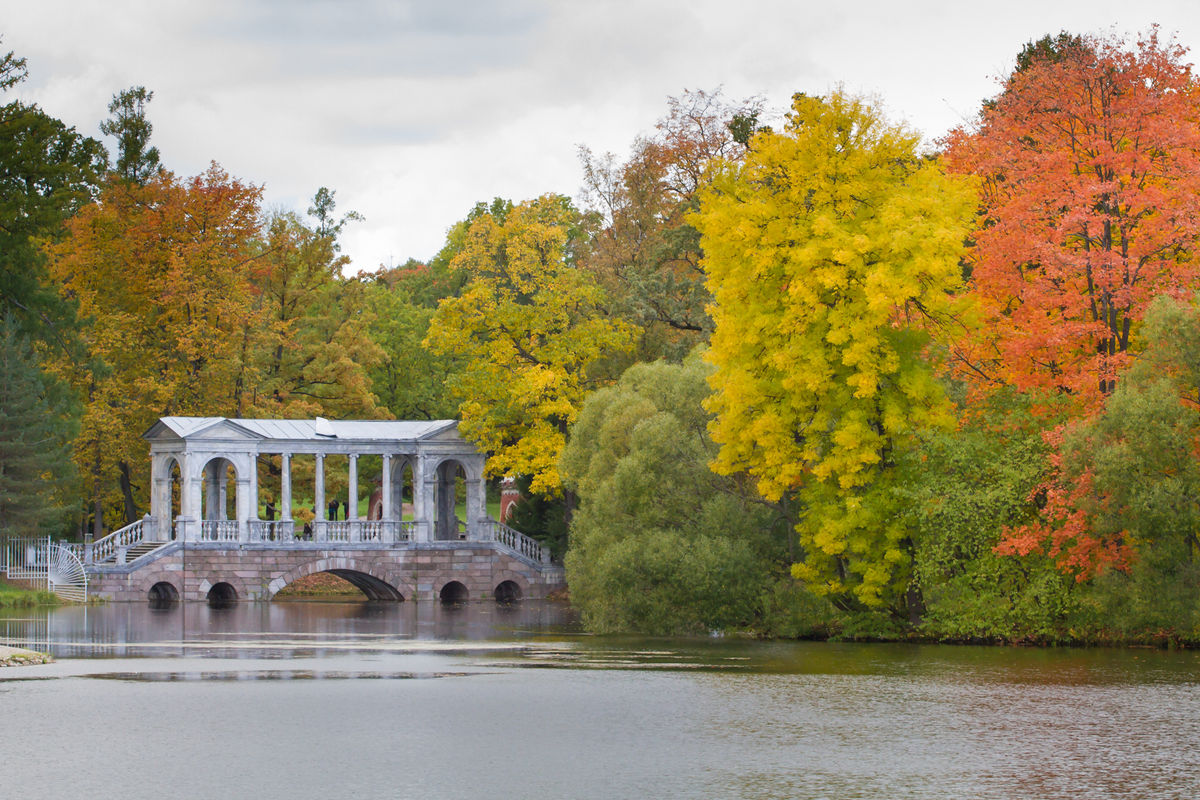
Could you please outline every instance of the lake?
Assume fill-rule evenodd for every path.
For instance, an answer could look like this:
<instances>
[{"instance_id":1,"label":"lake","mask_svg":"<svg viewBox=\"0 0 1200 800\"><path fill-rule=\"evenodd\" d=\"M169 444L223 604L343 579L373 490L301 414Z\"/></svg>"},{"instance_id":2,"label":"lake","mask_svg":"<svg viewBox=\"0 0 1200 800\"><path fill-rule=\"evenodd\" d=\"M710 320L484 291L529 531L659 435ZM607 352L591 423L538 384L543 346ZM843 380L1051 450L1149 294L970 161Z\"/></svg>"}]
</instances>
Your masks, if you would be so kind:
<instances>
[{"instance_id":1,"label":"lake","mask_svg":"<svg viewBox=\"0 0 1200 800\"><path fill-rule=\"evenodd\" d=\"M595 637L579 633L568 608L552 603L464 605L277 602L216 609L194 603L155 610L140 604L0 612L0 642L48 650L61 660L52 665L0 669L0 719L5 727L0 785L6 798L346 798L1179 798L1200 797L1200 655L1152 650L1055 649Z\"/></svg>"}]
</instances>

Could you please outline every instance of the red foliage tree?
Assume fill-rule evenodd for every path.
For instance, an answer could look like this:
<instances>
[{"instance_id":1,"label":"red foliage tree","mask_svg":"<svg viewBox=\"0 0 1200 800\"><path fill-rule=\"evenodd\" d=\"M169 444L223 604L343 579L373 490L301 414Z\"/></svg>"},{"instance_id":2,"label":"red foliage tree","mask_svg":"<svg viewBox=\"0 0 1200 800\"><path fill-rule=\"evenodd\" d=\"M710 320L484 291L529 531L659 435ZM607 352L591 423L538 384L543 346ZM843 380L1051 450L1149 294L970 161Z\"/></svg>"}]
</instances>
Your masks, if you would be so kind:
<instances>
[{"instance_id":1,"label":"red foliage tree","mask_svg":"<svg viewBox=\"0 0 1200 800\"><path fill-rule=\"evenodd\" d=\"M1072 395L1084 414L1097 408L1136 345L1137 327L1147 305L1157 294L1189 294L1197 285L1196 243L1200 230L1200 98L1183 46L1161 40L1155 28L1129 48L1119 39L1062 36L1028 47L1000 95L986 105L977 127L953 130L944 142L948 170L974 174L980 179L982 208L969 263L972 285L985 314L985 341L973 343L973 366L992 378L1026 389L1038 388Z\"/></svg>"},{"instance_id":2,"label":"red foliage tree","mask_svg":"<svg viewBox=\"0 0 1200 800\"><path fill-rule=\"evenodd\" d=\"M961 352L973 375L1068 399L1069 414L1079 421L1098 413L1131 355L1139 351L1139 326L1149 302L1159 294L1192 295L1200 275L1195 250L1200 232L1200 93L1182 47L1152 30L1130 47L1121 39L1062 35L1027 47L998 98L986 104L977 127L954 130L944 142L947 168L979 177L982 205L969 261L971 285L984 314L983 337L964 343ZM1081 580L1105 568L1125 568L1135 554L1123 543L1094 533L1089 519L1097 501L1089 470L1067 478L1058 455L1051 459L1049 480L1038 490L1046 498L1039 523L1005 531L997 552L1019 554L1042 550ZM1060 444L1065 426L1052 431L1051 444Z\"/></svg>"}]
</instances>

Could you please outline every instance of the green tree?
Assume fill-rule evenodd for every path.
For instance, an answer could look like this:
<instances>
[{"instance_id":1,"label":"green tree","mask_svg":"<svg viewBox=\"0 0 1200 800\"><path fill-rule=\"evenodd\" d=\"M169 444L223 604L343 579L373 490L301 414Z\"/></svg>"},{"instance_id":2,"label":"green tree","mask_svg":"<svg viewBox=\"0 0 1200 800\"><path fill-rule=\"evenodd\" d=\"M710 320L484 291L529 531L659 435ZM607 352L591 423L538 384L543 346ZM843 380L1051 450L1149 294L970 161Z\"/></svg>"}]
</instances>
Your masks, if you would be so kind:
<instances>
[{"instance_id":1,"label":"green tree","mask_svg":"<svg viewBox=\"0 0 1200 800\"><path fill-rule=\"evenodd\" d=\"M153 128L146 116L146 106L153 98L154 93L139 85L115 94L107 109L113 116L100 123L100 132L116 137L118 148L116 172L122 179L133 183L144 184L160 169L160 154L156 147L148 145Z\"/></svg>"},{"instance_id":2,"label":"green tree","mask_svg":"<svg viewBox=\"0 0 1200 800\"><path fill-rule=\"evenodd\" d=\"M1092 599L1102 606L1101 622L1124 632L1171 631L1194 638L1200 631L1200 467L1196 452L1200 429L1200 311L1193 305L1161 296L1150 305L1141 333L1148 345L1135 364L1118 379L1116 388L1097 417L1069 428L1063 436L1057 477L1048 492L1070 494L1074 512L1045 526L1029 525L1010 538L1024 545L1015 552L1043 553L1062 561L1080 576L1098 574Z\"/></svg>"},{"instance_id":3,"label":"green tree","mask_svg":"<svg viewBox=\"0 0 1200 800\"><path fill-rule=\"evenodd\" d=\"M581 504L571 523L570 547L565 561L573 604L582 611L586 626L597 631L639 631L656 634L687 633L751 626L759 617L763 595L786 567L785 524L776 508L759 500L747 480L713 475L708 466L718 450L707 433L709 418L702 405L707 392L706 377L713 371L695 355L679 366L661 362L631 366L614 386L598 390L586 401L561 460L565 481L579 493Z\"/></svg>"},{"instance_id":4,"label":"green tree","mask_svg":"<svg viewBox=\"0 0 1200 800\"><path fill-rule=\"evenodd\" d=\"M350 259L338 254L337 235L345 223L357 217L349 214L338 221L330 221L333 210L332 193L323 188L318 191L311 212L317 224L312 228L293 213L271 214L257 252L248 263L246 276L256 312L242 333L243 366L235 401L237 415L300 417L323 415L339 417L376 417L381 411L376 403L368 370L386 357L371 335L370 285L362 280L341 275Z\"/></svg>"},{"instance_id":5,"label":"green tree","mask_svg":"<svg viewBox=\"0 0 1200 800\"><path fill-rule=\"evenodd\" d=\"M83 136L35 106L15 101L0 106L0 303L7 313L14 313L17 324L36 340L64 347L73 346L74 310L69 300L60 297L48 281L41 241L61 237L64 221L96 195L108 158L101 143ZM10 52L0 58L0 90L7 90L26 78L26 61Z\"/></svg>"},{"instance_id":6,"label":"green tree","mask_svg":"<svg viewBox=\"0 0 1200 800\"><path fill-rule=\"evenodd\" d=\"M72 417L68 409L49 388L50 380L41 370L27 339L21 335L11 314L5 314L0 325L0 534L15 536L61 534L68 515L67 495L74 475L71 460Z\"/></svg>"},{"instance_id":7,"label":"green tree","mask_svg":"<svg viewBox=\"0 0 1200 800\"><path fill-rule=\"evenodd\" d=\"M976 202L970 180L947 177L936 163L917 155L918 134L887 123L871 105L838 91L824 99L796 95L785 132L759 134L743 162L724 169L701 196L701 210L691 218L701 233L715 322L710 359L718 367L711 380L714 439L722 446L713 466L719 474L751 473L764 497L773 502L797 492L804 511L797 529L804 552L793 571L814 589L844 603L919 611L919 598L907 596L911 559L910 532L898 521L892 489L895 461L919 430L954 424L951 409L924 353L931 334L961 313L953 293L961 287L960 259Z\"/></svg>"},{"instance_id":8,"label":"green tree","mask_svg":"<svg viewBox=\"0 0 1200 800\"><path fill-rule=\"evenodd\" d=\"M424 267L418 264L378 273L366 287L366 303L372 314L371 336L384 353L370 370L372 388L381 405L385 407L398 419L448 419L455 415L457 406L445 388L459 367L459 359L452 355L440 355L422 346L435 310L414 300L404 286L404 277L395 275Z\"/></svg>"},{"instance_id":9,"label":"green tree","mask_svg":"<svg viewBox=\"0 0 1200 800\"><path fill-rule=\"evenodd\" d=\"M1021 557L1002 556L995 552L1004 528L1025 524L1037 515L1036 491L1044 475L1048 447L1043 436L1048 427L1044 412L1033 414L1034 398L1006 389L970 404L956 431L927 431L918 445L904 453L896 467L901 476L896 489L901 518L911 530L914 543L913 581L920 587L927 612L920 629L925 634L956 639L1059 641L1068 639L1068 622L1079 604L1073 581L1056 569L1051 559L1037 553Z\"/></svg>"},{"instance_id":10,"label":"green tree","mask_svg":"<svg viewBox=\"0 0 1200 800\"><path fill-rule=\"evenodd\" d=\"M336 204L335 198L336 192L325 187L319 187L307 212L317 223L315 230L315 235L330 242L334 252L340 252L340 246L336 239L346 224L350 222L363 220L362 215L354 211L347 212L339 219L335 216Z\"/></svg>"}]
</instances>

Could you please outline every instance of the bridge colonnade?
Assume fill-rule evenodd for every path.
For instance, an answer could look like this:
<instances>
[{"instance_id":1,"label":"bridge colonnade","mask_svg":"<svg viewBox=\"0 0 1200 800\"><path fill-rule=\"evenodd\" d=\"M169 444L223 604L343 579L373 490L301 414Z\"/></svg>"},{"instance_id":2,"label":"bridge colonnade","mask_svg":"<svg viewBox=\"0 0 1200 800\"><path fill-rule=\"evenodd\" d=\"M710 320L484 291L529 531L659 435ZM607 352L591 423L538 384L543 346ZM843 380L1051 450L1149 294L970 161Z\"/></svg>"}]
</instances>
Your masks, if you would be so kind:
<instances>
[{"instance_id":1,"label":"bridge colonnade","mask_svg":"<svg viewBox=\"0 0 1200 800\"><path fill-rule=\"evenodd\" d=\"M167 417L159 421L144 435L151 443L151 523L144 536L151 541L270 541L303 538L319 541L414 541L470 540L485 538L488 532L483 456L458 436L455 421L420 422L297 420L256 420ZM259 519L258 459L263 456L279 457L279 521ZM381 465L379 510L373 519L359 518L359 458L378 455ZM347 458L347 488L345 521L327 519L326 459L332 456ZM312 523L300 523L292 517L297 488L293 480L294 460L301 456L313 456ZM465 521L457 519L455 483L460 471L466 484ZM411 471L412 520L403 519L404 471ZM235 493L231 510L227 493L230 472ZM177 483L177 510L173 501Z\"/></svg>"}]
</instances>

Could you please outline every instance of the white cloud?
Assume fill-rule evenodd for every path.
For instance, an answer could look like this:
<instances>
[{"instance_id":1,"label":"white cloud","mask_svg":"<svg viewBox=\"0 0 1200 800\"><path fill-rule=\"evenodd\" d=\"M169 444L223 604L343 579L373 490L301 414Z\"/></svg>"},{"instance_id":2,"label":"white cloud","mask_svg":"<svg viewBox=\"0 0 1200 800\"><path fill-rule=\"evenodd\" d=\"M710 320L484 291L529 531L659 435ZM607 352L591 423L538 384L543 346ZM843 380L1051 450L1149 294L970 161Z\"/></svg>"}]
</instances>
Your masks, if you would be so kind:
<instances>
[{"instance_id":1,"label":"white cloud","mask_svg":"<svg viewBox=\"0 0 1200 800\"><path fill-rule=\"evenodd\" d=\"M667 97L687 89L723 87L730 98L761 94L772 106L785 107L794 91L823 92L837 84L880 95L894 116L905 118L932 140L974 113L1024 42L1061 29L1138 31L1157 21L1188 45L1200 38L1200 6L1184 0L1148 0L1134 7L1108 0L1051 3L1013 0L1001 6L939 0L864 0L854 5L780 0L592 0L588 2L417 0L219 0L207 3L43 0L39 4L4 2L4 45L29 59L30 79L19 93L93 136L113 93L140 84L156 92L149 111L165 164L183 174L201 171L213 159L237 176L266 186L266 202L303 211L318 185L336 189L339 207L366 215L346 232L344 247L358 270L436 253L447 229L478 201L499 195L519 200L550 191L576 193L581 181L576 145L621 154L664 113Z\"/></svg>"}]
</instances>

